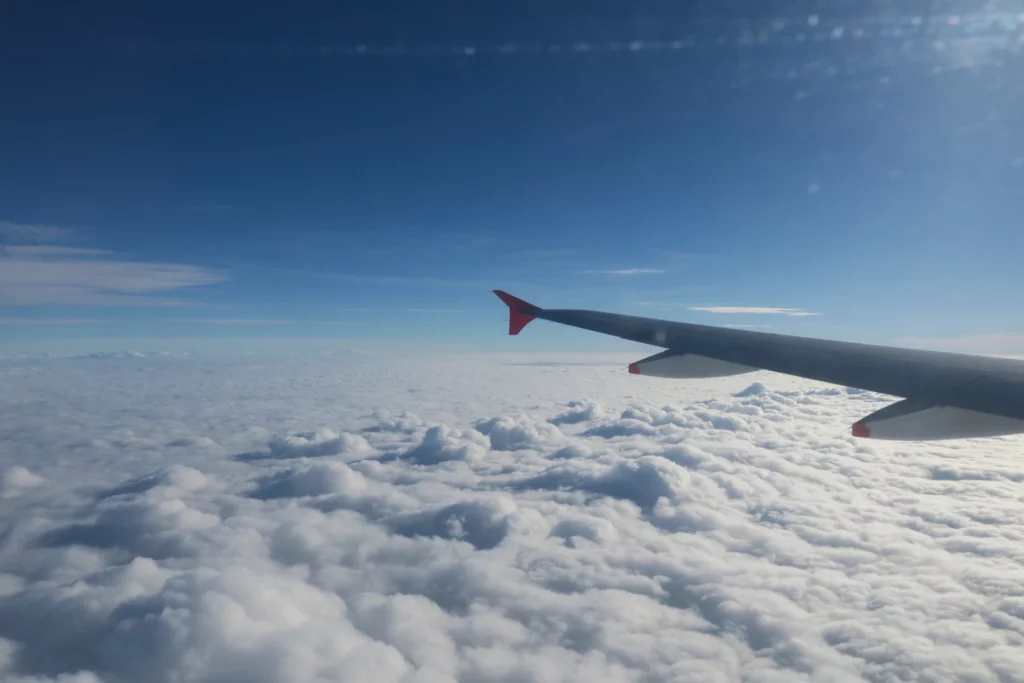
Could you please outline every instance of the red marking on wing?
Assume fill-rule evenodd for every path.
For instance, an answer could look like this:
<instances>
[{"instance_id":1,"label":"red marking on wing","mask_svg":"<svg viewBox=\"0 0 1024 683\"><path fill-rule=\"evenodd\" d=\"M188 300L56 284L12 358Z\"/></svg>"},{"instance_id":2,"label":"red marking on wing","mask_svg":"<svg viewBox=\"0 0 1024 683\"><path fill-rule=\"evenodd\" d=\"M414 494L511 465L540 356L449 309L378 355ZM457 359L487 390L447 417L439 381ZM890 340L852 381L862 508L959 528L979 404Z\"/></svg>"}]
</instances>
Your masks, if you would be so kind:
<instances>
[{"instance_id":1,"label":"red marking on wing","mask_svg":"<svg viewBox=\"0 0 1024 683\"><path fill-rule=\"evenodd\" d=\"M866 424L858 422L852 426L852 435L855 437L866 438L870 438L870 428Z\"/></svg>"},{"instance_id":2,"label":"red marking on wing","mask_svg":"<svg viewBox=\"0 0 1024 683\"><path fill-rule=\"evenodd\" d=\"M628 366L628 373L638 375L642 374L639 367L636 363L633 363Z\"/></svg>"}]
</instances>

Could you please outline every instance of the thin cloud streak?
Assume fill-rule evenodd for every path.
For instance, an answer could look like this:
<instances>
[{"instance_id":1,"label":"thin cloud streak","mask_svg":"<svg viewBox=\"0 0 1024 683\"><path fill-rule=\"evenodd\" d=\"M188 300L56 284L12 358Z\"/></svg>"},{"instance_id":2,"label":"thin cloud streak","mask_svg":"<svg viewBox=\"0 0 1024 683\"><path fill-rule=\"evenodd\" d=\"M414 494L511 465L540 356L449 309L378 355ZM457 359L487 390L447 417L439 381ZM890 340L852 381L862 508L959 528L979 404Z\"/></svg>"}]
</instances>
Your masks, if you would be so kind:
<instances>
[{"instance_id":1,"label":"thin cloud streak","mask_svg":"<svg viewBox=\"0 0 1024 683\"><path fill-rule=\"evenodd\" d=\"M108 256L113 253L108 250L46 245L7 245L4 250L4 255L14 257L45 258L76 257L101 256Z\"/></svg>"},{"instance_id":2,"label":"thin cloud streak","mask_svg":"<svg viewBox=\"0 0 1024 683\"><path fill-rule=\"evenodd\" d=\"M284 325L307 324L321 325L344 324L346 321L319 320L260 319L238 318L153 318L109 319L105 320L97 319L57 319L10 317L0 317L0 325L59 325L104 324L111 325L142 322L149 325L166 323L181 324L230 325Z\"/></svg>"},{"instance_id":3,"label":"thin cloud streak","mask_svg":"<svg viewBox=\"0 0 1024 683\"><path fill-rule=\"evenodd\" d=\"M189 318L187 319L172 319L167 322L192 324L231 325L259 324L282 325L294 324L298 321L291 320L273 319L255 319L233 318L220 319L206 318ZM319 321L308 321L311 322L321 322Z\"/></svg>"},{"instance_id":4,"label":"thin cloud streak","mask_svg":"<svg viewBox=\"0 0 1024 683\"><path fill-rule=\"evenodd\" d=\"M100 324L106 321L91 319L40 319L9 317L0 317L0 325L57 325Z\"/></svg>"},{"instance_id":5,"label":"thin cloud streak","mask_svg":"<svg viewBox=\"0 0 1024 683\"><path fill-rule=\"evenodd\" d=\"M402 313L465 313L468 311L461 309L433 308L372 308L350 307L335 309L342 312L379 312Z\"/></svg>"},{"instance_id":6,"label":"thin cloud streak","mask_svg":"<svg viewBox=\"0 0 1024 683\"><path fill-rule=\"evenodd\" d=\"M2 245L9 244L54 242L67 239L74 233L70 229L47 225L25 224L6 221L0 221L0 253L2 253Z\"/></svg>"},{"instance_id":7,"label":"thin cloud streak","mask_svg":"<svg viewBox=\"0 0 1024 683\"><path fill-rule=\"evenodd\" d=\"M990 333L949 337L904 337L893 340L896 344L937 350L984 354L1015 354L1024 353L1024 333Z\"/></svg>"},{"instance_id":8,"label":"thin cloud streak","mask_svg":"<svg viewBox=\"0 0 1024 683\"><path fill-rule=\"evenodd\" d=\"M781 315L795 317L817 316L822 314L797 308L765 307L714 306L708 306L704 307L689 307L688 310L692 311L731 315L737 314L772 315Z\"/></svg>"},{"instance_id":9,"label":"thin cloud streak","mask_svg":"<svg viewBox=\"0 0 1024 683\"><path fill-rule=\"evenodd\" d=\"M583 274L604 275L622 276L656 274L662 274L666 272L664 269L642 268L630 268L628 269L590 269L582 271Z\"/></svg>"},{"instance_id":10,"label":"thin cloud streak","mask_svg":"<svg viewBox=\"0 0 1024 683\"><path fill-rule=\"evenodd\" d=\"M156 295L184 289L220 283L227 279L226 272L191 265L120 260L113 252L96 249L84 249L60 246L8 245L0 256L0 301L9 305L147 306L178 306L195 305L199 302Z\"/></svg>"}]
</instances>

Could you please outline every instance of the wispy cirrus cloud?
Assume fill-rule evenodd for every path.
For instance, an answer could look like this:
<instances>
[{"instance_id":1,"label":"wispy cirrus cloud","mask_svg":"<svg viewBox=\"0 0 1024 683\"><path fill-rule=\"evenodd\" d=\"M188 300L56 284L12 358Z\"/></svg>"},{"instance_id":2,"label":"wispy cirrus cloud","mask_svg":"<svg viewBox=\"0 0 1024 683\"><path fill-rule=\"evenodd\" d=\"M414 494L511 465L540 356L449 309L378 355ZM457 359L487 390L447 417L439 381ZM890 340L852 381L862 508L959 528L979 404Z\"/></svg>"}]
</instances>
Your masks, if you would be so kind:
<instances>
[{"instance_id":1,"label":"wispy cirrus cloud","mask_svg":"<svg viewBox=\"0 0 1024 683\"><path fill-rule=\"evenodd\" d=\"M766 315L779 315L796 317L815 316L822 315L817 312L813 312L798 308L768 307L715 306L703 306L699 307L688 307L689 311L706 312L716 314L743 314Z\"/></svg>"},{"instance_id":2,"label":"wispy cirrus cloud","mask_svg":"<svg viewBox=\"0 0 1024 683\"><path fill-rule=\"evenodd\" d=\"M233 210L233 205L226 202L214 200L189 200L181 203L181 207L189 211L204 213L221 213Z\"/></svg>"},{"instance_id":3,"label":"wispy cirrus cloud","mask_svg":"<svg viewBox=\"0 0 1024 683\"><path fill-rule=\"evenodd\" d=\"M239 318L186 318L184 319L172 319L167 322L190 324L229 325L287 325L294 324L298 321L283 319L261 319ZM318 323L323 321L309 321Z\"/></svg>"},{"instance_id":4,"label":"wispy cirrus cloud","mask_svg":"<svg viewBox=\"0 0 1024 683\"><path fill-rule=\"evenodd\" d=\"M35 318L0 317L0 325L67 325L90 324L97 324L102 323L105 321L94 319L57 319Z\"/></svg>"},{"instance_id":5,"label":"wispy cirrus cloud","mask_svg":"<svg viewBox=\"0 0 1024 683\"><path fill-rule=\"evenodd\" d=\"M264 319L260 318L161 318L146 319L132 318L131 322L137 322L141 320L151 324L167 323L182 324L227 325L283 325L306 324L339 324L344 321L315 320ZM116 324L130 322L122 319L74 319L52 318L0 317L0 325L65 325L88 324Z\"/></svg>"},{"instance_id":6,"label":"wispy cirrus cloud","mask_svg":"<svg viewBox=\"0 0 1024 683\"><path fill-rule=\"evenodd\" d=\"M346 307L337 309L343 312L364 312L419 313L465 313L468 311L461 309L439 308L375 308L353 307Z\"/></svg>"},{"instance_id":7,"label":"wispy cirrus cloud","mask_svg":"<svg viewBox=\"0 0 1024 683\"><path fill-rule=\"evenodd\" d=\"M904 337L893 340L895 344L945 351L985 354L1017 354L1024 353L1024 333L989 333L948 337Z\"/></svg>"},{"instance_id":8,"label":"wispy cirrus cloud","mask_svg":"<svg viewBox=\"0 0 1024 683\"><path fill-rule=\"evenodd\" d=\"M2 254L7 244L44 243L59 241L69 238L73 232L69 229L55 226L32 224L17 223L6 221L0 221L0 252Z\"/></svg>"},{"instance_id":9,"label":"wispy cirrus cloud","mask_svg":"<svg viewBox=\"0 0 1024 683\"><path fill-rule=\"evenodd\" d=\"M12 245L4 247L4 256L38 258L81 257L109 256L113 253L107 250L51 245Z\"/></svg>"},{"instance_id":10,"label":"wispy cirrus cloud","mask_svg":"<svg viewBox=\"0 0 1024 683\"><path fill-rule=\"evenodd\" d=\"M637 275L645 275L662 274L666 272L665 270L652 268L629 268L625 269L589 269L582 271L583 274L600 275L624 276Z\"/></svg>"},{"instance_id":11,"label":"wispy cirrus cloud","mask_svg":"<svg viewBox=\"0 0 1024 683\"><path fill-rule=\"evenodd\" d=\"M153 306L178 306L196 303L186 299L164 296L169 293L221 282L228 278L225 272L191 265L124 260L110 251L53 245L6 243L0 253L0 302L9 305ZM47 232L49 226L27 226L37 228L47 227L35 237L57 239L68 233ZM28 233L19 230L9 232L25 240Z\"/></svg>"}]
</instances>

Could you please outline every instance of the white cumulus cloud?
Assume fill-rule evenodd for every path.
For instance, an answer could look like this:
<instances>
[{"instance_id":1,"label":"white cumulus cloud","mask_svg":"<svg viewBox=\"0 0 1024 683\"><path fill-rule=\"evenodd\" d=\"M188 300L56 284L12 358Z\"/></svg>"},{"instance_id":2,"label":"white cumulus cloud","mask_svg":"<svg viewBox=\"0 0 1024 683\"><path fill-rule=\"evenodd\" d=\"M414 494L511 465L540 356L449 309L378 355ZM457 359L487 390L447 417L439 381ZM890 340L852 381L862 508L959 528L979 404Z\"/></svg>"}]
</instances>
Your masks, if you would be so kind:
<instances>
[{"instance_id":1,"label":"white cumulus cloud","mask_svg":"<svg viewBox=\"0 0 1024 683\"><path fill-rule=\"evenodd\" d=\"M334 455L359 456L368 452L371 448L364 438L358 435L344 432L339 434L328 428L321 428L313 432L275 437L269 443L270 456L279 458L312 457Z\"/></svg>"},{"instance_id":2,"label":"white cumulus cloud","mask_svg":"<svg viewBox=\"0 0 1024 683\"><path fill-rule=\"evenodd\" d=\"M622 358L412 357L350 355L324 359L109 357L102 361L0 359L0 604L0 680L38 683L347 682L644 681L1024 681L1024 510L1019 437L934 443L880 443L850 438L848 426L892 398L775 375L640 383L623 370Z\"/></svg>"},{"instance_id":3,"label":"white cumulus cloud","mask_svg":"<svg viewBox=\"0 0 1024 683\"><path fill-rule=\"evenodd\" d=\"M33 473L25 467L20 465L15 465L6 470L0 483L0 497L7 498L11 498L20 495L26 491L39 486L45 482L43 478Z\"/></svg>"}]
</instances>

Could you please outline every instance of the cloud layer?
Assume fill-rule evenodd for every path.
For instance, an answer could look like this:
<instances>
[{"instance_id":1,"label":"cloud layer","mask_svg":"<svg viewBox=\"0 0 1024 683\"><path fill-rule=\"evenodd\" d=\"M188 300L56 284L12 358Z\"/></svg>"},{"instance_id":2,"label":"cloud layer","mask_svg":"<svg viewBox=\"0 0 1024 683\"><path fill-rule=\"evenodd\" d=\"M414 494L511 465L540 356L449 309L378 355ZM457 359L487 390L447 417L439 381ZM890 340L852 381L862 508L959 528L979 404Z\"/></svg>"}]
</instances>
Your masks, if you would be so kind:
<instances>
[{"instance_id":1,"label":"cloud layer","mask_svg":"<svg viewBox=\"0 0 1024 683\"><path fill-rule=\"evenodd\" d=\"M0 679L37 682L344 681L446 682L521 681L1024 681L1024 511L1019 438L923 444L857 442L846 435L849 423L887 403L887 397L771 375L690 382L631 377L616 366L577 358L575 364L465 356L410 359L344 358L287 362L164 358L0 362L0 435Z\"/></svg>"}]
</instances>

